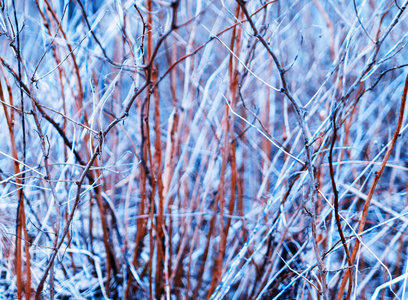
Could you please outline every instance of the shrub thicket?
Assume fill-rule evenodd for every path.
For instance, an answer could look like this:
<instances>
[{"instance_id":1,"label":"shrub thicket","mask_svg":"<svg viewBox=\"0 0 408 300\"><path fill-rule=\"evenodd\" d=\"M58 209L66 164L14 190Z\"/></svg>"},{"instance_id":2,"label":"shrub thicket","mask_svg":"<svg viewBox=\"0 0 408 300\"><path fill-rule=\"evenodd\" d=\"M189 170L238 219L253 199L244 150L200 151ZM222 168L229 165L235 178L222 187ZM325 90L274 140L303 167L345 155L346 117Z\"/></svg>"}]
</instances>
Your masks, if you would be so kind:
<instances>
[{"instance_id":1,"label":"shrub thicket","mask_svg":"<svg viewBox=\"0 0 408 300\"><path fill-rule=\"evenodd\" d=\"M407 219L407 124L404 113L407 90L406 78L408 31L406 18L408 1L378 0L247 1L241 0L114 0L96 1L76 0L0 1L0 220L0 294L2 298L91 299L224 299L365 299L408 298Z\"/></svg>"}]
</instances>

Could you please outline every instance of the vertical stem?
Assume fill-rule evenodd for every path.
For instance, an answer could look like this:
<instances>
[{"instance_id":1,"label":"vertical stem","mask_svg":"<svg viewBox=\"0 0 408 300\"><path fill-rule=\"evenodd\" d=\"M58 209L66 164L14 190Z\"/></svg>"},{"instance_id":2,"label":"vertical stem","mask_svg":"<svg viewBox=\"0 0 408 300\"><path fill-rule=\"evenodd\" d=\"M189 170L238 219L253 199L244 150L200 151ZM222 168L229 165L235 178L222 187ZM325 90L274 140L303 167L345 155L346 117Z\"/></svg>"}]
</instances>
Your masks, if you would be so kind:
<instances>
[{"instance_id":1,"label":"vertical stem","mask_svg":"<svg viewBox=\"0 0 408 300\"><path fill-rule=\"evenodd\" d=\"M334 197L334 212L337 226L338 230L346 255L348 263L349 270L352 270L353 262L352 261L342 228L341 223L339 212L339 198L336 184L335 179L333 163L333 149L336 141L337 135L337 126L336 122L337 110L333 112L332 122L333 126L333 135L328 158L329 162L330 175ZM348 299L351 295L353 284L353 280L352 271L350 272L349 287L346 299Z\"/></svg>"},{"instance_id":2,"label":"vertical stem","mask_svg":"<svg viewBox=\"0 0 408 300\"><path fill-rule=\"evenodd\" d=\"M408 89L408 75L407 75L404 86L399 115L396 129L392 138L391 143L380 166L378 171L375 174L374 180L371 186L364 205L361 218L360 218L358 230L358 234L361 234L364 230L371 201L375 191L380 178L385 168L387 162L392 152L397 140L399 136L403 121L405 108ZM349 268L342 280L338 295L336 299L338 300L342 299L346 284L348 279L353 275L351 274L352 270ZM360 243L360 238L357 238L351 255L351 262L354 264L361 242Z\"/></svg>"}]
</instances>

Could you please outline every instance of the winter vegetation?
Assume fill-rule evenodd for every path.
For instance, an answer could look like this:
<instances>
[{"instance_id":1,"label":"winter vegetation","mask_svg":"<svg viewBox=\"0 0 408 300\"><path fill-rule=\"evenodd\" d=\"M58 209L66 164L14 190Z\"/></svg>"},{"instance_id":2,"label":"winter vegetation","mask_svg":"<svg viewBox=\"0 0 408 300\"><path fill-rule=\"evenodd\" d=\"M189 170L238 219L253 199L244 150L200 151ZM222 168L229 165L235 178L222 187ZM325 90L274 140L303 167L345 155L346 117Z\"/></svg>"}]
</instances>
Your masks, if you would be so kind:
<instances>
[{"instance_id":1,"label":"winter vegetation","mask_svg":"<svg viewBox=\"0 0 408 300\"><path fill-rule=\"evenodd\" d=\"M407 0L295 0L291 1L239 0L0 0L0 299L338 299L408 299L408 152L406 100L408 88L408 39Z\"/></svg>"}]
</instances>

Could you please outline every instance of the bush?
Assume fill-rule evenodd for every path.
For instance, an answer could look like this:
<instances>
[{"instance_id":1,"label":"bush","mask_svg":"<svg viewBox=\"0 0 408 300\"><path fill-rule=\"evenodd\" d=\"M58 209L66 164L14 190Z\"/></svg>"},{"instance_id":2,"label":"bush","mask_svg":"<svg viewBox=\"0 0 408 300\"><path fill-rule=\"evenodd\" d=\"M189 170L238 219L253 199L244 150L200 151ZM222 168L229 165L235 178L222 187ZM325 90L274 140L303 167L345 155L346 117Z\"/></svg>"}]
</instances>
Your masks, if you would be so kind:
<instances>
[{"instance_id":1,"label":"bush","mask_svg":"<svg viewBox=\"0 0 408 300\"><path fill-rule=\"evenodd\" d=\"M408 87L406 79L407 34L406 9L408 1L247 1L170 0L120 1L18 1L0 0L0 91L1 109L0 182L0 290L3 298L110 299L322 299L405 297L407 272L407 169L405 105Z\"/></svg>"}]
</instances>

